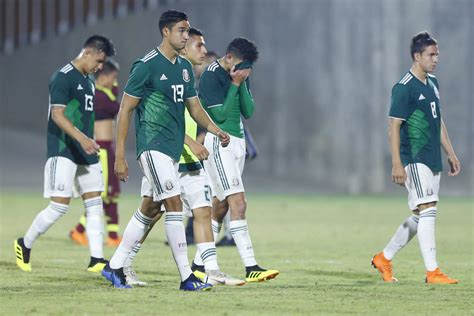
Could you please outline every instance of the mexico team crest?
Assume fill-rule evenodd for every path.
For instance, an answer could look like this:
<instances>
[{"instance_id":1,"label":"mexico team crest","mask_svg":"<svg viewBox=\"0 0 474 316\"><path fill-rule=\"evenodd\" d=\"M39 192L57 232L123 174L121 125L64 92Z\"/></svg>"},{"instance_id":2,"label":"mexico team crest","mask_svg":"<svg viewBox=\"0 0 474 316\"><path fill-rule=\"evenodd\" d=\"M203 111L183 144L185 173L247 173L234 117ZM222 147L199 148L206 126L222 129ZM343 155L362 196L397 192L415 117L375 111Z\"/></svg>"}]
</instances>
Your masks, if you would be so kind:
<instances>
[{"instance_id":1,"label":"mexico team crest","mask_svg":"<svg viewBox=\"0 0 474 316\"><path fill-rule=\"evenodd\" d=\"M183 77L183 79L185 82L189 82L190 81L190 77L189 73L187 69L183 69L182 73Z\"/></svg>"}]
</instances>

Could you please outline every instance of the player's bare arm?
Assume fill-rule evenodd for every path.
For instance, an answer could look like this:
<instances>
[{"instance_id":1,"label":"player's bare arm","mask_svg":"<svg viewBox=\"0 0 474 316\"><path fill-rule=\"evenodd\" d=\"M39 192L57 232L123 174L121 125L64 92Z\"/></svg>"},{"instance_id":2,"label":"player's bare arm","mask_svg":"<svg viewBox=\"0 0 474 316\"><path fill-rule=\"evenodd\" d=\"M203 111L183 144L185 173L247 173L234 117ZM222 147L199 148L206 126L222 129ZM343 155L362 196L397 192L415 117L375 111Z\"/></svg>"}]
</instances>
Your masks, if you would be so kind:
<instances>
[{"instance_id":1,"label":"player's bare arm","mask_svg":"<svg viewBox=\"0 0 474 316\"><path fill-rule=\"evenodd\" d=\"M399 119L390 118L389 123L389 137L391 150L392 160L392 181L399 185L403 186L406 180L407 176L401 160L400 153L400 128L403 121Z\"/></svg>"},{"instance_id":2,"label":"player's bare arm","mask_svg":"<svg viewBox=\"0 0 474 316\"><path fill-rule=\"evenodd\" d=\"M447 156L450 169L448 173L449 176L455 176L459 174L461 170L461 164L455 153L448 134L446 126L443 120L441 118L441 145Z\"/></svg>"},{"instance_id":3,"label":"player's bare arm","mask_svg":"<svg viewBox=\"0 0 474 316\"><path fill-rule=\"evenodd\" d=\"M211 120L209 116L202 107L201 102L200 104L199 98L195 97L186 100L186 106L192 118L201 126L205 128L209 132L219 137L219 139L223 147L225 147L230 143L230 138L228 134L224 132Z\"/></svg>"},{"instance_id":4,"label":"player's bare arm","mask_svg":"<svg viewBox=\"0 0 474 316\"><path fill-rule=\"evenodd\" d=\"M58 106L52 105L51 108L51 117L58 127L60 128L70 136L80 143L81 147L86 153L90 155L99 152L100 147L94 140L88 137L73 125L71 121L64 114L66 107L59 105Z\"/></svg>"},{"instance_id":5,"label":"player's bare arm","mask_svg":"<svg viewBox=\"0 0 474 316\"><path fill-rule=\"evenodd\" d=\"M126 181L128 178L128 165L126 159L125 152L125 148L127 137L128 131L130 124L131 117L134 110L138 105L140 99L124 94L122 99L120 108L119 112L117 116L117 124L116 147L115 172L116 176L122 181Z\"/></svg>"},{"instance_id":6,"label":"player's bare arm","mask_svg":"<svg viewBox=\"0 0 474 316\"><path fill-rule=\"evenodd\" d=\"M189 147L192 152L200 161L208 159L209 153L206 147L194 140L186 134L185 137L185 144Z\"/></svg>"}]
</instances>

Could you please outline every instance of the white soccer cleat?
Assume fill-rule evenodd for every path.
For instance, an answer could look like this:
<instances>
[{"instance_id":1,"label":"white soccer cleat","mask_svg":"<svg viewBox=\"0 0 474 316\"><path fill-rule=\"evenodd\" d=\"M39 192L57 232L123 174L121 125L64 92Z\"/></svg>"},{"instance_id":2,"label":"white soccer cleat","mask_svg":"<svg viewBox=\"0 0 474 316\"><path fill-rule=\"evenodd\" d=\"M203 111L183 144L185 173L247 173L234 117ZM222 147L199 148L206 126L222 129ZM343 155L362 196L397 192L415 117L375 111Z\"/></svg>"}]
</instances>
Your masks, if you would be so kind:
<instances>
[{"instance_id":1,"label":"white soccer cleat","mask_svg":"<svg viewBox=\"0 0 474 316\"><path fill-rule=\"evenodd\" d=\"M131 266L129 267L124 267L123 269L124 275L125 273L126 281L127 285L136 286L142 287L147 285L147 283L143 281L140 281L136 273L132 267Z\"/></svg>"},{"instance_id":2,"label":"white soccer cleat","mask_svg":"<svg viewBox=\"0 0 474 316\"><path fill-rule=\"evenodd\" d=\"M209 283L213 285L225 285L240 286L245 284L246 282L243 280L237 279L230 276L226 274L219 270L216 270L212 271L208 271L206 272L206 276L204 282Z\"/></svg>"}]
</instances>

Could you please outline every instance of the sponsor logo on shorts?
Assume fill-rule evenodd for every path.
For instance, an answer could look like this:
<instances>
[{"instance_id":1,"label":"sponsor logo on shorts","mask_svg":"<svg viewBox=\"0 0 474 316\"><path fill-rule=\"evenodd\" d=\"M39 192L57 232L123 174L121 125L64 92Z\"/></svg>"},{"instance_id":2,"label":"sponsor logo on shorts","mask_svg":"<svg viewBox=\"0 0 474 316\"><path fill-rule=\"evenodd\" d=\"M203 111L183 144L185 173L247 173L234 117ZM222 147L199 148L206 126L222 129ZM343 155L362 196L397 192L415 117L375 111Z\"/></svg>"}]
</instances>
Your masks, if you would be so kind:
<instances>
[{"instance_id":1,"label":"sponsor logo on shorts","mask_svg":"<svg viewBox=\"0 0 474 316\"><path fill-rule=\"evenodd\" d=\"M238 186L240 183L239 179L238 178L234 178L232 181L232 183L234 186Z\"/></svg>"},{"instance_id":2,"label":"sponsor logo on shorts","mask_svg":"<svg viewBox=\"0 0 474 316\"><path fill-rule=\"evenodd\" d=\"M434 194L433 189L427 189L427 195L430 196Z\"/></svg>"},{"instance_id":3,"label":"sponsor logo on shorts","mask_svg":"<svg viewBox=\"0 0 474 316\"><path fill-rule=\"evenodd\" d=\"M183 69L182 73L183 79L185 82L189 82L190 80L190 78L189 73L187 69Z\"/></svg>"},{"instance_id":4,"label":"sponsor logo on shorts","mask_svg":"<svg viewBox=\"0 0 474 316\"><path fill-rule=\"evenodd\" d=\"M63 184L59 184L57 188L59 191L64 191L65 187L65 185Z\"/></svg>"},{"instance_id":5,"label":"sponsor logo on shorts","mask_svg":"<svg viewBox=\"0 0 474 316\"><path fill-rule=\"evenodd\" d=\"M167 191L171 191L174 187L173 181L170 179L168 180L166 180L165 183L165 188Z\"/></svg>"}]
</instances>

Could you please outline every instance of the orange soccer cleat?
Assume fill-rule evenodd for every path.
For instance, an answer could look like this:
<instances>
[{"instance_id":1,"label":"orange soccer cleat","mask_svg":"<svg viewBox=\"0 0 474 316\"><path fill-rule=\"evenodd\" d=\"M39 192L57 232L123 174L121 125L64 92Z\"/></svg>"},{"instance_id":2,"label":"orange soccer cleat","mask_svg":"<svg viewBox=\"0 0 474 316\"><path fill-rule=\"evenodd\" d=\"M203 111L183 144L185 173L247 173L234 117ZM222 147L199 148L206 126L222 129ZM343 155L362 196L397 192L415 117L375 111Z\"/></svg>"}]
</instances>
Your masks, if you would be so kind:
<instances>
[{"instance_id":1,"label":"orange soccer cleat","mask_svg":"<svg viewBox=\"0 0 474 316\"><path fill-rule=\"evenodd\" d=\"M382 279L386 282L397 282L398 280L393 276L391 260L386 259L383 253L383 252L380 253L375 255L372 259L372 266L377 269L381 273L382 277Z\"/></svg>"},{"instance_id":2,"label":"orange soccer cleat","mask_svg":"<svg viewBox=\"0 0 474 316\"><path fill-rule=\"evenodd\" d=\"M438 268L433 271L427 271L426 274L425 282L431 284L457 284L458 280L450 278L445 274L441 272L439 268Z\"/></svg>"},{"instance_id":3,"label":"orange soccer cleat","mask_svg":"<svg viewBox=\"0 0 474 316\"><path fill-rule=\"evenodd\" d=\"M77 244L83 246L87 246L88 244L88 240L87 236L85 232L80 232L76 229L74 227L74 229L70 231L69 235L70 239L76 243Z\"/></svg>"}]
</instances>

